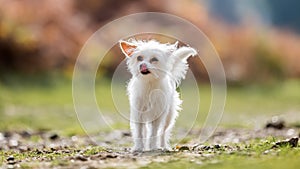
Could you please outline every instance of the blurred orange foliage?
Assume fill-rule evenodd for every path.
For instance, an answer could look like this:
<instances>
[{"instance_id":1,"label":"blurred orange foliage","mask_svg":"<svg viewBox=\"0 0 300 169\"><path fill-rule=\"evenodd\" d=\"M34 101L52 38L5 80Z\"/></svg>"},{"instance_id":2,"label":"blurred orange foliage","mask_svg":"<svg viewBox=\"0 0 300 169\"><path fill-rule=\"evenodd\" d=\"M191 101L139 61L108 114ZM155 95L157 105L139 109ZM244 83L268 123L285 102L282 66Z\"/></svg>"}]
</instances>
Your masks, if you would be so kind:
<instances>
[{"instance_id":1,"label":"blurred orange foliage","mask_svg":"<svg viewBox=\"0 0 300 169\"><path fill-rule=\"evenodd\" d=\"M106 23L112 20L125 15L138 12L153 11L170 13L186 19L190 21L202 30L209 38L216 48L223 62L228 80L233 82L254 81L261 81L291 77L300 77L300 68L297 63L300 63L300 36L295 33L270 27L263 27L252 21L246 22L239 25L231 25L210 15L205 4L196 1L188 0L167 0L163 1L157 0L125 0L121 1L113 0L97 0L85 1L63 0L2 0L0 3L0 72L16 71L18 72L35 73L43 71L51 71L55 70L71 72L77 57L80 49L92 33ZM107 62L106 68L112 71L123 58L119 56L115 62ZM205 74L205 68L191 64L193 70ZM112 50L119 50L117 47Z\"/></svg>"}]
</instances>

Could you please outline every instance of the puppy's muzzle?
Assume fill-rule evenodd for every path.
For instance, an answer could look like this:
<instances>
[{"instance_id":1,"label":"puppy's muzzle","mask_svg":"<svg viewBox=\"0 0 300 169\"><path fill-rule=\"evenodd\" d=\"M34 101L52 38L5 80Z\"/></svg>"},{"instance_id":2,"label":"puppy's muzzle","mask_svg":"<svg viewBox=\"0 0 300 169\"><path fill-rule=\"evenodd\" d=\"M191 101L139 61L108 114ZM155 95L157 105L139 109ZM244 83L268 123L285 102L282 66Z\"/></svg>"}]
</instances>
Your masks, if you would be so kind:
<instances>
[{"instance_id":1,"label":"puppy's muzzle","mask_svg":"<svg viewBox=\"0 0 300 169\"><path fill-rule=\"evenodd\" d=\"M143 62L140 66L140 70L143 75L147 75L147 74L151 73L148 68L146 64L144 63Z\"/></svg>"}]
</instances>

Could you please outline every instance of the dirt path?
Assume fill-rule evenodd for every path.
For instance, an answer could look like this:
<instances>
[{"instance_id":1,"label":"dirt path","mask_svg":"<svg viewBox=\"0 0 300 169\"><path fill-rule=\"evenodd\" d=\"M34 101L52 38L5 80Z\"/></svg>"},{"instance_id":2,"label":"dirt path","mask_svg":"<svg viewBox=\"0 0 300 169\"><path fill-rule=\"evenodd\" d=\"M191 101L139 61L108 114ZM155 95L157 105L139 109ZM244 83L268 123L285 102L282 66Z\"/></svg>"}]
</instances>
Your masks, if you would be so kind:
<instances>
[{"instance_id":1,"label":"dirt path","mask_svg":"<svg viewBox=\"0 0 300 169\"><path fill-rule=\"evenodd\" d=\"M111 132L103 132L91 137L99 143L95 144L88 136L79 136L63 137L55 133L45 131L0 132L0 144L1 156L0 161L3 168L25 167L36 168L51 168L55 167L62 168L77 168L81 167L90 168L105 168L109 167L126 168L130 165L130 168L138 168L154 162L166 162L173 160L184 158L188 158L196 163L202 163L207 160L212 158L220 152L232 153L241 151L240 143L247 145L251 141L260 139L265 140L269 140L273 138L281 140L299 137L299 128L289 128L279 129L269 128L255 131L243 129L218 129L215 133L205 145L201 145L194 147L197 143L197 137L200 131L195 129L189 133L188 138L183 140L175 145L173 151L164 152L160 151L140 153L130 153L131 139L130 132L118 130ZM276 145L275 139L270 144Z\"/></svg>"}]
</instances>

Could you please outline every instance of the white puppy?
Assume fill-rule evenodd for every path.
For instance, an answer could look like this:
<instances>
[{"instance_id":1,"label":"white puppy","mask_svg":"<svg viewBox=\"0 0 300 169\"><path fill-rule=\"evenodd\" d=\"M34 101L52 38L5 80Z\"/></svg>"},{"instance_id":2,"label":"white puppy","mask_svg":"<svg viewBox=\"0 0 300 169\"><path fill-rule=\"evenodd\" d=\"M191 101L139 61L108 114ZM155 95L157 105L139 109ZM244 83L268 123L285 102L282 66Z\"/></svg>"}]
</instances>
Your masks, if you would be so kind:
<instances>
[{"instance_id":1,"label":"white puppy","mask_svg":"<svg viewBox=\"0 0 300 169\"><path fill-rule=\"evenodd\" d=\"M177 42L174 44L162 44L154 40L146 41L140 41L132 40L129 42L120 40L119 44L122 51L126 56L128 68L132 75L132 77L127 87L130 105L130 125L134 143L133 151L139 151L163 149L167 150L170 149L169 141L171 131L173 127L182 102L179 97L179 94L176 90L182 79L184 79L188 68L187 60L189 56L193 56L197 54L196 50L190 47L177 47Z\"/></svg>"}]
</instances>

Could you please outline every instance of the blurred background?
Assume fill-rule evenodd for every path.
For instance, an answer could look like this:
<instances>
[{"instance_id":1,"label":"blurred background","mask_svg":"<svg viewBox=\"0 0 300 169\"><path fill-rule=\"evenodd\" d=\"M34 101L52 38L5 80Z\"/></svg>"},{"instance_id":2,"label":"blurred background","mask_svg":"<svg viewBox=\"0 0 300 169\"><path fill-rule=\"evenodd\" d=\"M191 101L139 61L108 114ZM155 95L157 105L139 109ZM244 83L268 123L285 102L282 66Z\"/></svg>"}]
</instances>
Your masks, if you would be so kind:
<instances>
[{"instance_id":1,"label":"blurred background","mask_svg":"<svg viewBox=\"0 0 300 169\"><path fill-rule=\"evenodd\" d=\"M261 127L266 120L277 115L292 124L299 124L300 100L300 18L299 8L300 0L242 0L143 0L91 0L85 1L63 0L0 0L0 130L39 129L54 129L59 130L63 128L66 133L77 133L81 131L72 105L72 88L71 84L73 69L80 50L89 37L102 26L122 16L138 12L163 12L173 14L189 20L205 33L212 42L219 54L224 66L228 85L228 96L226 108L222 124L226 126ZM103 98L110 95L110 75L123 59L118 48L112 48L112 55L118 55L112 59L107 59L102 63L99 75L104 81L97 90ZM203 85L204 102L208 104L210 100L205 100L205 94L209 95L209 86L204 67L191 63L192 71L201 75L199 79ZM103 103L107 108L108 115L114 113L113 103ZM48 119L52 119L50 124Z\"/></svg>"}]
</instances>

